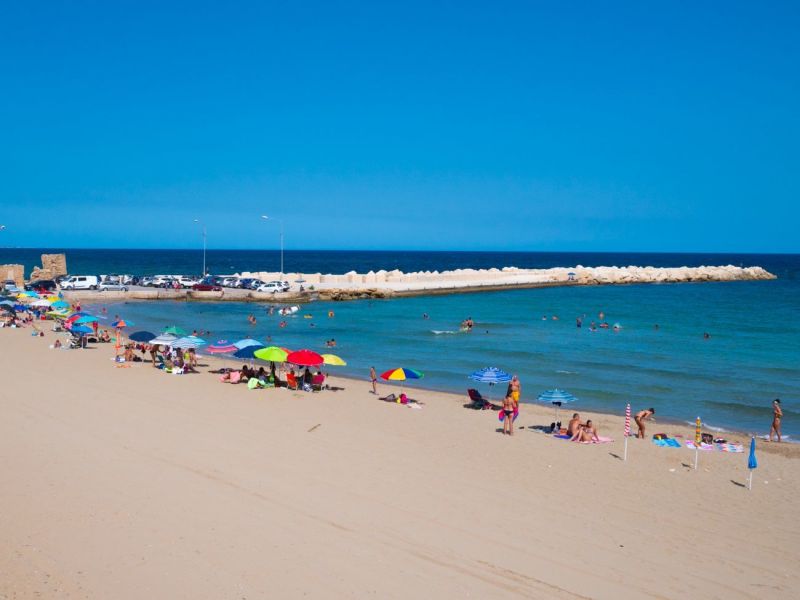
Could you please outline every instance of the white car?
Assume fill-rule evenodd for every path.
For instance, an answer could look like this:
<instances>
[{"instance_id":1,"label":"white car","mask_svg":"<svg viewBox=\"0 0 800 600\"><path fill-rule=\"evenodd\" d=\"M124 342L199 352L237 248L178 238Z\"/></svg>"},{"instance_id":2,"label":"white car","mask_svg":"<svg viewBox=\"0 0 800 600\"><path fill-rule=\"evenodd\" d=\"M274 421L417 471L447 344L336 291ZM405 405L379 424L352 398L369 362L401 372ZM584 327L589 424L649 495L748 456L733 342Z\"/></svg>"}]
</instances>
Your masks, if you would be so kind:
<instances>
[{"instance_id":1,"label":"white car","mask_svg":"<svg viewBox=\"0 0 800 600\"><path fill-rule=\"evenodd\" d=\"M220 285L224 287L234 288L237 287L239 277L230 277L225 277L221 280Z\"/></svg>"},{"instance_id":2,"label":"white car","mask_svg":"<svg viewBox=\"0 0 800 600\"><path fill-rule=\"evenodd\" d=\"M61 282L61 288L65 290L83 290L90 289L94 290L98 288L98 280L97 276L88 275L86 276L72 276Z\"/></svg>"},{"instance_id":3,"label":"white car","mask_svg":"<svg viewBox=\"0 0 800 600\"><path fill-rule=\"evenodd\" d=\"M256 288L256 291L263 292L280 293L285 292L289 290L290 286L288 282L275 281L271 281Z\"/></svg>"},{"instance_id":4,"label":"white car","mask_svg":"<svg viewBox=\"0 0 800 600\"><path fill-rule=\"evenodd\" d=\"M200 280L189 277L183 276L178 276L177 280L180 286L187 289L191 288L195 285L200 283Z\"/></svg>"}]
</instances>

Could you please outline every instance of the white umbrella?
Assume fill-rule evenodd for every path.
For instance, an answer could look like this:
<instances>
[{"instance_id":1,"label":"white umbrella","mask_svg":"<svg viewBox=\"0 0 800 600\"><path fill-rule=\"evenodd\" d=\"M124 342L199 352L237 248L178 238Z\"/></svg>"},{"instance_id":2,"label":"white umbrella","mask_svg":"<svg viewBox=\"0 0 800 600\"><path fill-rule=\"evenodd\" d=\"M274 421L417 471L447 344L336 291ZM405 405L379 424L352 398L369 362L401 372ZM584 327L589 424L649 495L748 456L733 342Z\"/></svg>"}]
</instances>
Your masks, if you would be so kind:
<instances>
[{"instance_id":1,"label":"white umbrella","mask_svg":"<svg viewBox=\"0 0 800 600\"><path fill-rule=\"evenodd\" d=\"M31 303L30 306L35 307L50 307L50 303L48 300L44 299L40 299Z\"/></svg>"}]
</instances>

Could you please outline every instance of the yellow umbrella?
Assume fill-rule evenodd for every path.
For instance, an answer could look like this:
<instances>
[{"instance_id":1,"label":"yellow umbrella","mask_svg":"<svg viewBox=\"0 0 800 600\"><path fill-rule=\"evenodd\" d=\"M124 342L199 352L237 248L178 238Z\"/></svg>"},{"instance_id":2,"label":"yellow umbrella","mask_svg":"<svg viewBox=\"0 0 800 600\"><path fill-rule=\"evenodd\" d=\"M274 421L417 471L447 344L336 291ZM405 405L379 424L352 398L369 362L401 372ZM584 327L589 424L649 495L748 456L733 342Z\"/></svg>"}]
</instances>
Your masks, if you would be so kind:
<instances>
[{"instance_id":1,"label":"yellow umbrella","mask_svg":"<svg viewBox=\"0 0 800 600\"><path fill-rule=\"evenodd\" d=\"M337 366L344 366L347 364L343 359L336 355L330 354L321 354L324 360L324 364L328 365Z\"/></svg>"}]
</instances>

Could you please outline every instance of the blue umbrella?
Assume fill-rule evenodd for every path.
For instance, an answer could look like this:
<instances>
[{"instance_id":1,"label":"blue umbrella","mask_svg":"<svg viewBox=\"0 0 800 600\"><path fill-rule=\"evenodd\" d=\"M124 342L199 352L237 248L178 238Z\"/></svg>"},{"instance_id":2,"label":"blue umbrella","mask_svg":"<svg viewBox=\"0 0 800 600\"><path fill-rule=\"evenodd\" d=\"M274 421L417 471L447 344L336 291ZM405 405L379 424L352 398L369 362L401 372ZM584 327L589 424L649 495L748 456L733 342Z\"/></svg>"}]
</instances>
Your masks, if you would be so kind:
<instances>
[{"instance_id":1,"label":"blue umbrella","mask_svg":"<svg viewBox=\"0 0 800 600\"><path fill-rule=\"evenodd\" d=\"M557 389L552 389L544 392L537 397L540 402L551 403L555 406L555 410L556 420L558 420L558 415L559 407L563 404L578 400L573 395L563 390Z\"/></svg>"},{"instance_id":2,"label":"blue umbrella","mask_svg":"<svg viewBox=\"0 0 800 600\"><path fill-rule=\"evenodd\" d=\"M1 302L0 300L0 305L5 305L12 306L15 304L11 301L7 300L2 300Z\"/></svg>"},{"instance_id":3,"label":"blue umbrella","mask_svg":"<svg viewBox=\"0 0 800 600\"><path fill-rule=\"evenodd\" d=\"M469 377L476 381L492 385L503 382L507 382L511 380L511 376L507 373L496 367L487 367L472 373Z\"/></svg>"},{"instance_id":4,"label":"blue umbrella","mask_svg":"<svg viewBox=\"0 0 800 600\"><path fill-rule=\"evenodd\" d=\"M756 441L754 435L751 439L750 450L748 461L749 476L748 485L748 489L751 490L752 488L752 480L753 470L758 467L755 451L756 451Z\"/></svg>"},{"instance_id":5,"label":"blue umbrella","mask_svg":"<svg viewBox=\"0 0 800 600\"><path fill-rule=\"evenodd\" d=\"M246 338L233 343L239 349L243 349L249 347L254 347L256 346L260 348L265 347L264 345L257 341L251 338Z\"/></svg>"},{"instance_id":6,"label":"blue umbrella","mask_svg":"<svg viewBox=\"0 0 800 600\"><path fill-rule=\"evenodd\" d=\"M130 340L138 342L149 342L157 336L149 331L139 331L127 336Z\"/></svg>"},{"instance_id":7,"label":"blue umbrella","mask_svg":"<svg viewBox=\"0 0 800 600\"><path fill-rule=\"evenodd\" d=\"M86 334L93 333L93 330L91 328L81 325L75 325L69 330L73 333Z\"/></svg>"},{"instance_id":8,"label":"blue umbrella","mask_svg":"<svg viewBox=\"0 0 800 600\"><path fill-rule=\"evenodd\" d=\"M237 358L246 359L255 359L254 353L262 348L266 347L259 344L257 345L251 345L241 348L232 355Z\"/></svg>"}]
</instances>

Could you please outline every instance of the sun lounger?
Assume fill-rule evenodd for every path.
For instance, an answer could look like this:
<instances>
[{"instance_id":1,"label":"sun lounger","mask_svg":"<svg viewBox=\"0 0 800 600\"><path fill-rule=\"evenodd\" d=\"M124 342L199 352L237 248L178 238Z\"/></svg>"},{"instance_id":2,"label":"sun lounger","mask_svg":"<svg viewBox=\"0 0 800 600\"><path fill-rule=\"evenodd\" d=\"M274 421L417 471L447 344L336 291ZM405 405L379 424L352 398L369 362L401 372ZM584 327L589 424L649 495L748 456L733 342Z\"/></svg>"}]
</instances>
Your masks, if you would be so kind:
<instances>
[{"instance_id":1,"label":"sun lounger","mask_svg":"<svg viewBox=\"0 0 800 600\"><path fill-rule=\"evenodd\" d=\"M325 379L325 375L319 374L312 377L311 388L312 392L318 392L322 390Z\"/></svg>"},{"instance_id":2,"label":"sun lounger","mask_svg":"<svg viewBox=\"0 0 800 600\"><path fill-rule=\"evenodd\" d=\"M298 383L296 377L290 373L286 375L287 379L287 388L293 390L298 390Z\"/></svg>"}]
</instances>

